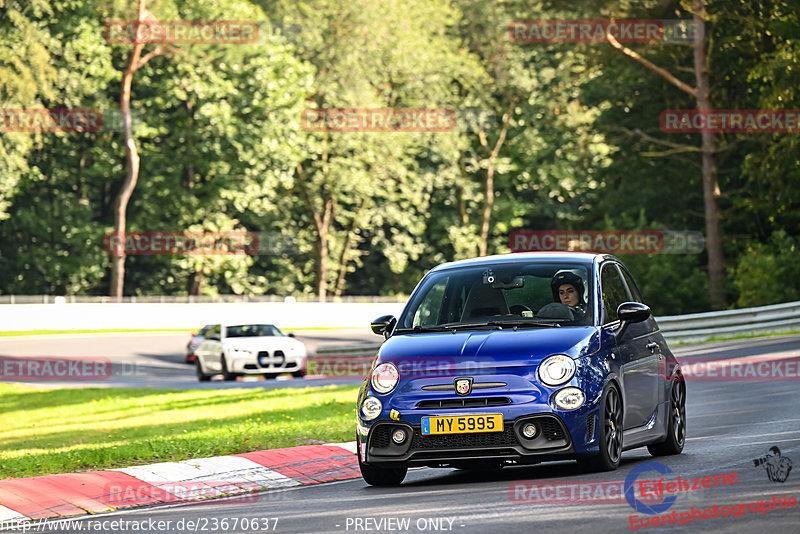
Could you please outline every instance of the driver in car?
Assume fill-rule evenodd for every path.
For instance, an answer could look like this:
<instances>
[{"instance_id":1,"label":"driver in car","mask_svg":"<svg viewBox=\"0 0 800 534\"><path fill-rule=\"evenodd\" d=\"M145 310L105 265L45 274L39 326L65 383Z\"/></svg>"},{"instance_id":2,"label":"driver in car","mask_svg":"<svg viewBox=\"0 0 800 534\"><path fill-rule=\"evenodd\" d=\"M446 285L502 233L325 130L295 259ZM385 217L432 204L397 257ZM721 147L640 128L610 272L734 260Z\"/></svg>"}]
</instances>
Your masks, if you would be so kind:
<instances>
[{"instance_id":1,"label":"driver in car","mask_svg":"<svg viewBox=\"0 0 800 534\"><path fill-rule=\"evenodd\" d=\"M551 287L554 301L568 306L572 312L576 321L584 320L586 309L586 304L583 300L584 286L582 279L577 275L571 272L560 272L555 275L551 282Z\"/></svg>"}]
</instances>

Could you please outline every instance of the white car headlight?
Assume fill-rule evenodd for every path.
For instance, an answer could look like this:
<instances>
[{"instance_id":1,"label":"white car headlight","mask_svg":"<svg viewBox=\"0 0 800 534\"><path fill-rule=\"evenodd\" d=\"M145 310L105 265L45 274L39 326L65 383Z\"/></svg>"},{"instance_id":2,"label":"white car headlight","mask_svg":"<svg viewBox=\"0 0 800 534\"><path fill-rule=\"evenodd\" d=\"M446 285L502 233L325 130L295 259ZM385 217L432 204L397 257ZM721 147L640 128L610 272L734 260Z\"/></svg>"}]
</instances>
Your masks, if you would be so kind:
<instances>
[{"instance_id":1,"label":"white car headlight","mask_svg":"<svg viewBox=\"0 0 800 534\"><path fill-rule=\"evenodd\" d=\"M368 421L376 418L380 413L382 409L382 404L379 399L372 396L368 396L362 404L361 409L364 419Z\"/></svg>"},{"instance_id":2,"label":"white car headlight","mask_svg":"<svg viewBox=\"0 0 800 534\"><path fill-rule=\"evenodd\" d=\"M371 383L374 390L381 394L386 394L393 390L399 381L399 372L396 366L391 363L382 363L372 370L371 377Z\"/></svg>"},{"instance_id":3,"label":"white car headlight","mask_svg":"<svg viewBox=\"0 0 800 534\"><path fill-rule=\"evenodd\" d=\"M555 404L560 408L566 410L572 410L578 408L584 403L585 397L583 393L579 388L573 387L567 387L557 392L554 398Z\"/></svg>"},{"instance_id":4,"label":"white car headlight","mask_svg":"<svg viewBox=\"0 0 800 534\"><path fill-rule=\"evenodd\" d=\"M570 380L573 376L575 372L575 364L571 357L564 355L556 355L546 358L540 365L538 371L539 379L544 383L550 386L556 386L564 383Z\"/></svg>"}]
</instances>

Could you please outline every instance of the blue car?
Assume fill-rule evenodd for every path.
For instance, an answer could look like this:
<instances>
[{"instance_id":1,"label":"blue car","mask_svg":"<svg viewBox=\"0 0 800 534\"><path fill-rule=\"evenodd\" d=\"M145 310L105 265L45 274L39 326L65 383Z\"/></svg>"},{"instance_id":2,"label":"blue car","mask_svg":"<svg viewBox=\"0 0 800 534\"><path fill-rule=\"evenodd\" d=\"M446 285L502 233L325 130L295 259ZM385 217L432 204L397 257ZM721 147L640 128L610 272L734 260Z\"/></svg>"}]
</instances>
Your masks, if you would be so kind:
<instances>
[{"instance_id":1,"label":"blue car","mask_svg":"<svg viewBox=\"0 0 800 534\"><path fill-rule=\"evenodd\" d=\"M644 446L654 455L680 454L686 436L685 383L678 363L669 349L627 268L614 256L583 253L521 253L478 258L439 265L420 281L399 318L384 316L373 321L372 330L386 338L359 393L357 409L357 453L363 478L370 485L396 485L402 482L410 466L451 467L466 469L493 469L508 465L574 459L590 470L613 470L618 466L623 451Z\"/></svg>"}]
</instances>

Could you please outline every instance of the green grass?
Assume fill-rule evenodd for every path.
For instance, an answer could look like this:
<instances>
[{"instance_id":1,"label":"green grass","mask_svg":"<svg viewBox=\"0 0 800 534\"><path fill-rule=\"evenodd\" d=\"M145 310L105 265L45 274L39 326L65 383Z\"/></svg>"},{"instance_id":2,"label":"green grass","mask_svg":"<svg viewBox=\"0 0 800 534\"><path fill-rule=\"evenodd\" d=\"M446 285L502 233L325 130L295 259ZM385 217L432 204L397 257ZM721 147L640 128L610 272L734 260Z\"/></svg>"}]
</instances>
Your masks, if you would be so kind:
<instances>
[{"instance_id":1,"label":"green grass","mask_svg":"<svg viewBox=\"0 0 800 534\"><path fill-rule=\"evenodd\" d=\"M97 388L81 389L41 390L18 384L0 384L0 479L120 467L166 461L173 461L327 442L341 442L354 440L355 404L358 386L332 386L312 388L196 390L112 389Z\"/></svg>"}]
</instances>

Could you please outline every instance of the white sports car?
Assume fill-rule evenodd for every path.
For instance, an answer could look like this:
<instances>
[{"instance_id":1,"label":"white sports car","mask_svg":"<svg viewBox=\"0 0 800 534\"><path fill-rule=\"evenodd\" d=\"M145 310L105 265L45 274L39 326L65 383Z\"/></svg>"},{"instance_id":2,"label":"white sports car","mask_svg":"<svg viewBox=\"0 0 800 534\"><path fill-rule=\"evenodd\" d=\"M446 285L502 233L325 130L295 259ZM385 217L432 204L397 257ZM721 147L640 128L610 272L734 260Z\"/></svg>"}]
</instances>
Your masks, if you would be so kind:
<instances>
[{"instance_id":1,"label":"white sports car","mask_svg":"<svg viewBox=\"0 0 800 534\"><path fill-rule=\"evenodd\" d=\"M213 326L205 333L205 338L195 350L196 357L195 364L198 381L209 381L213 375L221 374L225 380L233 380L242 375L262 375L273 377L285 373L291 373L297 377L305 376L307 350L303 343L293 338L293 334L285 335L275 325L265 324L250 324L230 325L218 324Z\"/></svg>"}]
</instances>

